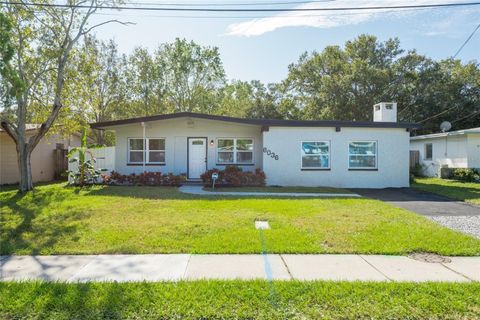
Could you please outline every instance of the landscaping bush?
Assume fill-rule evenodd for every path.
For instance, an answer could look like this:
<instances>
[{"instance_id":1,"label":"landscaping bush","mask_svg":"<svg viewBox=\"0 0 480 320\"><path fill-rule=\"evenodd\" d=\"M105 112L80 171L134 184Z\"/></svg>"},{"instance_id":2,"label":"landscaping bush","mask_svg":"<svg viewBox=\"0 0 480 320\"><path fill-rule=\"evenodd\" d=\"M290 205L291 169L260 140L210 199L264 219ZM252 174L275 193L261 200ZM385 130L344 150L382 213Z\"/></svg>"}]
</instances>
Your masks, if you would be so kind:
<instances>
[{"instance_id":1,"label":"landscaping bush","mask_svg":"<svg viewBox=\"0 0 480 320\"><path fill-rule=\"evenodd\" d=\"M451 171L451 179L467 182L476 182L480 181L480 171L476 169L462 168L456 168Z\"/></svg>"},{"instance_id":2,"label":"landscaping bush","mask_svg":"<svg viewBox=\"0 0 480 320\"><path fill-rule=\"evenodd\" d=\"M102 176L104 184L119 185L159 186L180 186L186 179L185 175L175 175L171 173L161 175L163 174L160 172L146 172L138 174L123 175L113 170L109 176L105 175Z\"/></svg>"},{"instance_id":3,"label":"landscaping bush","mask_svg":"<svg viewBox=\"0 0 480 320\"><path fill-rule=\"evenodd\" d=\"M222 186L230 186L234 187L245 186L264 186L266 177L264 172L258 168L253 172L245 172L240 168L236 166L227 166L225 170L213 169L207 171L200 176L205 186L212 186L212 181L211 177L213 173L218 173L218 178L215 185Z\"/></svg>"}]
</instances>

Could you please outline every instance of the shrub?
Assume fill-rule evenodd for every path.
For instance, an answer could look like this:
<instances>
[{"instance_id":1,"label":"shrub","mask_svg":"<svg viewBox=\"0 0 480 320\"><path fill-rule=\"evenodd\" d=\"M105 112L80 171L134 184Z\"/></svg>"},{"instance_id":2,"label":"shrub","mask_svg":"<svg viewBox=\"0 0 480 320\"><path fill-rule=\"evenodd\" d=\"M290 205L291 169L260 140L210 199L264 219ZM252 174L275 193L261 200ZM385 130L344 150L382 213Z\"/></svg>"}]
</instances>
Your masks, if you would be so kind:
<instances>
[{"instance_id":1,"label":"shrub","mask_svg":"<svg viewBox=\"0 0 480 320\"><path fill-rule=\"evenodd\" d=\"M410 168L410 174L414 176L415 177L424 177L424 172L423 174L424 169L424 165L418 163L412 168Z\"/></svg>"},{"instance_id":2,"label":"shrub","mask_svg":"<svg viewBox=\"0 0 480 320\"><path fill-rule=\"evenodd\" d=\"M473 182L480 181L480 171L476 169L462 168L456 168L451 171L451 178L457 180L467 182Z\"/></svg>"},{"instance_id":3,"label":"shrub","mask_svg":"<svg viewBox=\"0 0 480 320\"><path fill-rule=\"evenodd\" d=\"M227 166L224 170L214 169L209 170L202 174L201 178L203 182L206 186L211 186L212 182L211 177L213 173L218 173L218 178L215 184L222 186L231 186L235 187L242 186L264 186L266 177L264 172L258 168L253 172L245 172L240 168L236 166Z\"/></svg>"},{"instance_id":4,"label":"shrub","mask_svg":"<svg viewBox=\"0 0 480 320\"><path fill-rule=\"evenodd\" d=\"M121 185L137 185L141 186L145 185L152 186L180 186L187 178L183 175L175 175L171 173L161 175L161 172L146 172L139 174L133 173L129 175L123 175L117 172L112 171L110 175L102 175L103 181L104 184Z\"/></svg>"}]
</instances>

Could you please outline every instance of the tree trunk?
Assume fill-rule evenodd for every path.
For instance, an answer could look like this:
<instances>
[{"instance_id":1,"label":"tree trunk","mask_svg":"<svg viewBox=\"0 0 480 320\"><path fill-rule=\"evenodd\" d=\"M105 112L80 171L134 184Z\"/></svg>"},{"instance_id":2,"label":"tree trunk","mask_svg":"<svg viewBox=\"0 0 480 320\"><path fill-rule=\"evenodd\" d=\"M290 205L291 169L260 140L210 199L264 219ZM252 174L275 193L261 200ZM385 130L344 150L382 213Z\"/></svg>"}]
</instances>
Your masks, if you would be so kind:
<instances>
[{"instance_id":1,"label":"tree trunk","mask_svg":"<svg viewBox=\"0 0 480 320\"><path fill-rule=\"evenodd\" d=\"M20 174L19 189L21 192L25 192L33 190L33 186L31 166L31 152L28 147L27 143L25 143L24 139L20 138L17 144L17 151L19 172Z\"/></svg>"},{"instance_id":2,"label":"tree trunk","mask_svg":"<svg viewBox=\"0 0 480 320\"><path fill-rule=\"evenodd\" d=\"M102 145L106 144L105 143L105 135L104 130L95 130L96 140L97 144Z\"/></svg>"}]
</instances>

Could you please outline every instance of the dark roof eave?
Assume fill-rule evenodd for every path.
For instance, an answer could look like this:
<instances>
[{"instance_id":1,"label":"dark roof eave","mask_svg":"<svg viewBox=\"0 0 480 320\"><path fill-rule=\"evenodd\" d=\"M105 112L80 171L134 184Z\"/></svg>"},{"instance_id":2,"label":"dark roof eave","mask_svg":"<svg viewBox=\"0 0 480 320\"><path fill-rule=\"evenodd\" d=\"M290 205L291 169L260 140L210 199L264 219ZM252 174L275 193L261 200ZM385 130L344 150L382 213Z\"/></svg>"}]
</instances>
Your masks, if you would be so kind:
<instances>
[{"instance_id":1,"label":"dark roof eave","mask_svg":"<svg viewBox=\"0 0 480 320\"><path fill-rule=\"evenodd\" d=\"M179 113L169 114L151 116L104 122L91 123L90 126L94 129L103 129L106 127L129 124L153 121L165 120L186 117L228 122L238 123L262 126L274 126L297 127L353 127L376 128L398 128L415 129L420 128L420 125L412 123L384 122L349 121L335 121L301 120L288 120L266 119L248 119L204 114L187 112L183 112Z\"/></svg>"}]
</instances>

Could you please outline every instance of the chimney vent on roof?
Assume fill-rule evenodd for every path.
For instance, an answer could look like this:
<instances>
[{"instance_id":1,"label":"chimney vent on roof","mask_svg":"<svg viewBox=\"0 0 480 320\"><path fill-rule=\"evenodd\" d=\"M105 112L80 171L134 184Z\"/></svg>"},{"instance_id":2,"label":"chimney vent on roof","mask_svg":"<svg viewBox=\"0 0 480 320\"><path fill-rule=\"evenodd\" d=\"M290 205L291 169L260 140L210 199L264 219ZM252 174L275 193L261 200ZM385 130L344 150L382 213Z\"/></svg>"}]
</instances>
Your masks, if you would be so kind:
<instances>
[{"instance_id":1,"label":"chimney vent on roof","mask_svg":"<svg viewBox=\"0 0 480 320\"><path fill-rule=\"evenodd\" d=\"M395 102L381 102L374 105L374 122L397 122L397 103Z\"/></svg>"}]
</instances>

